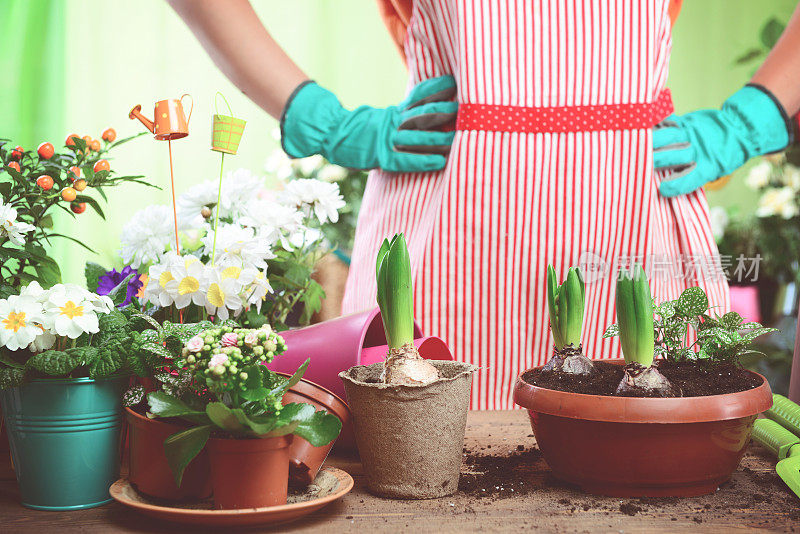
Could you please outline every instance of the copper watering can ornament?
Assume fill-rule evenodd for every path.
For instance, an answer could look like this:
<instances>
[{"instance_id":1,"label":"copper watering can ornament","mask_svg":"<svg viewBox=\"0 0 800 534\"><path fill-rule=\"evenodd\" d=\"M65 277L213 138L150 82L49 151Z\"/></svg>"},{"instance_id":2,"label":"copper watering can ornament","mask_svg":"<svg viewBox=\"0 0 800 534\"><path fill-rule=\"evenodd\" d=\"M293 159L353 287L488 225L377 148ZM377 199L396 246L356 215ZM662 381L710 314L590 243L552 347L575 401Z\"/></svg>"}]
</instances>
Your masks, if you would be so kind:
<instances>
[{"instance_id":1,"label":"copper watering can ornament","mask_svg":"<svg viewBox=\"0 0 800 534\"><path fill-rule=\"evenodd\" d=\"M193 108L193 100L190 94L184 94L178 99L169 99L161 100L155 103L154 118L152 121L146 118L141 112L141 105L137 105L129 112L129 119L137 119L142 122L147 129L153 133L156 140L165 140L169 141L182 138L188 136L188 126L191 116ZM182 101L185 97L190 97L190 107L188 119L185 115Z\"/></svg>"}]
</instances>

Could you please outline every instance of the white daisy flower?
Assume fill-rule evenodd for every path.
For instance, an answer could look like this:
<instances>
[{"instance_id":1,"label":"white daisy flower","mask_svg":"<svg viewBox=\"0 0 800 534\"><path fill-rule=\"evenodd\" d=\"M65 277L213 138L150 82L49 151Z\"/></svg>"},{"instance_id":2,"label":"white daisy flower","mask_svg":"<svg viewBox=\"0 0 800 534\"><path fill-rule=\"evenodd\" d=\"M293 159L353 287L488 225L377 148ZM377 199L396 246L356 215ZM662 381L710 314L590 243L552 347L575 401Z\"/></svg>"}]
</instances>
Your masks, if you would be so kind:
<instances>
[{"instance_id":1,"label":"white daisy flower","mask_svg":"<svg viewBox=\"0 0 800 534\"><path fill-rule=\"evenodd\" d=\"M254 306L259 313L260 313L261 306L267 294L272 292L272 288L266 276L266 273L262 271L258 271L252 281L244 289L242 293L248 306Z\"/></svg>"},{"instance_id":2,"label":"white daisy flower","mask_svg":"<svg viewBox=\"0 0 800 534\"><path fill-rule=\"evenodd\" d=\"M147 281L143 291L143 299L153 304L163 307L169 306L174 303L173 295L167 288L169 282L174 280L174 276L170 270L171 263L168 256L165 256L160 263L156 263L149 268Z\"/></svg>"},{"instance_id":3,"label":"white daisy flower","mask_svg":"<svg viewBox=\"0 0 800 534\"><path fill-rule=\"evenodd\" d=\"M173 256L170 262L170 271L172 278L166 283L165 290L170 293L176 308L183 309L191 303L201 306L205 304L206 280L205 266L200 260L193 256Z\"/></svg>"},{"instance_id":4,"label":"white daisy flower","mask_svg":"<svg viewBox=\"0 0 800 534\"><path fill-rule=\"evenodd\" d=\"M256 234L255 229L248 227L243 227L237 224L221 224L216 233L216 256L215 263L223 267L231 266L242 267L252 266L263 269L267 267L266 260L274 258L268 239L261 235ZM214 239L215 233L212 229L202 240L204 246L203 254L211 258L214 245Z\"/></svg>"},{"instance_id":5,"label":"white daisy flower","mask_svg":"<svg viewBox=\"0 0 800 534\"><path fill-rule=\"evenodd\" d=\"M44 318L42 304L29 297L22 297L15 294L6 299L0 300L0 344L10 350L15 351L29 346L45 330L43 326Z\"/></svg>"},{"instance_id":6,"label":"white daisy flower","mask_svg":"<svg viewBox=\"0 0 800 534\"><path fill-rule=\"evenodd\" d=\"M75 339L84 333L95 333L99 331L99 324L94 305L89 292L73 284L60 284L52 288L45 306L47 324L44 325L54 331L57 335Z\"/></svg>"},{"instance_id":7,"label":"white daisy flower","mask_svg":"<svg viewBox=\"0 0 800 534\"><path fill-rule=\"evenodd\" d=\"M123 227L120 239L121 245L120 253L124 263L130 265L136 269L147 263L157 262L160 258L174 243L174 231L172 210L168 207L163 205L151 205L136 213Z\"/></svg>"},{"instance_id":8,"label":"white daisy flower","mask_svg":"<svg viewBox=\"0 0 800 534\"><path fill-rule=\"evenodd\" d=\"M747 186L754 190L758 190L768 185L769 183L772 171L772 165L766 160L762 159L759 163L751 167L745 180Z\"/></svg>"},{"instance_id":9,"label":"white daisy flower","mask_svg":"<svg viewBox=\"0 0 800 534\"><path fill-rule=\"evenodd\" d=\"M784 187L780 188L775 188L767 190L761 197L756 213L758 217L780 216L785 219L789 219L796 216L800 213L795 197L795 192L789 187Z\"/></svg>"},{"instance_id":10,"label":"white daisy flower","mask_svg":"<svg viewBox=\"0 0 800 534\"><path fill-rule=\"evenodd\" d=\"M0 200L0 237L6 236L16 245L21 246L25 246L25 234L35 230L35 226L25 222L16 220L18 214L16 209L9 205L4 204Z\"/></svg>"},{"instance_id":11,"label":"white daisy flower","mask_svg":"<svg viewBox=\"0 0 800 534\"><path fill-rule=\"evenodd\" d=\"M346 205L341 195L337 184L313 179L300 179L291 181L287 184L282 196L283 203L294 207L302 212L307 218L313 213L322 225L329 220L333 222L338 221L338 210Z\"/></svg>"}]
</instances>

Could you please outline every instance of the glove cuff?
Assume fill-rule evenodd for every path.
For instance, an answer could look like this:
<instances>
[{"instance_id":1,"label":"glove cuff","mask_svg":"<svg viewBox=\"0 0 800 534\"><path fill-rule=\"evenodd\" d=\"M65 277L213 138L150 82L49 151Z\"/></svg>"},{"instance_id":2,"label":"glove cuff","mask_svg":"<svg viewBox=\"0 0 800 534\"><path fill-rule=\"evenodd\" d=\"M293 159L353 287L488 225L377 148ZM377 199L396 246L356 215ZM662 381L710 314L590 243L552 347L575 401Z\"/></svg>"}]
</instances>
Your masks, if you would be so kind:
<instances>
[{"instance_id":1,"label":"glove cuff","mask_svg":"<svg viewBox=\"0 0 800 534\"><path fill-rule=\"evenodd\" d=\"M312 80L303 81L292 93L285 106L280 119L281 145L284 151L292 158L300 158L322 153L323 143L335 125L339 123L347 112L340 103L334 94L318 85Z\"/></svg>"},{"instance_id":2,"label":"glove cuff","mask_svg":"<svg viewBox=\"0 0 800 534\"><path fill-rule=\"evenodd\" d=\"M748 140L751 144L749 157L781 151L789 145L793 136L791 121L782 105L772 93L764 87L756 84L748 84L732 95L722 106L723 111L731 113L736 116L748 133Z\"/></svg>"}]
</instances>

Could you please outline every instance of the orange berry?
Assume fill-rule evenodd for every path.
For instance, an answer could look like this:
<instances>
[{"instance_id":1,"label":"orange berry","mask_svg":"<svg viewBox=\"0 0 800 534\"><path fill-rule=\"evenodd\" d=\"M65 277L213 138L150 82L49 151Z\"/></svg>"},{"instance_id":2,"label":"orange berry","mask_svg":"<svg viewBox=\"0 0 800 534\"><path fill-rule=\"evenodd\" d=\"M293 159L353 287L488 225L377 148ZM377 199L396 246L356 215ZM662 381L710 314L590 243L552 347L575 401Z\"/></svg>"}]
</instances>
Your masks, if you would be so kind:
<instances>
[{"instance_id":1,"label":"orange berry","mask_svg":"<svg viewBox=\"0 0 800 534\"><path fill-rule=\"evenodd\" d=\"M80 167L76 166L72 166L71 168L70 166L70 171L71 175L68 176L71 182L73 182L81 175L81 171Z\"/></svg>"},{"instance_id":2,"label":"orange berry","mask_svg":"<svg viewBox=\"0 0 800 534\"><path fill-rule=\"evenodd\" d=\"M48 175L42 175L38 177L36 182L39 187L46 191L52 189L53 185L54 185L54 181L52 177Z\"/></svg>"},{"instance_id":3,"label":"orange berry","mask_svg":"<svg viewBox=\"0 0 800 534\"><path fill-rule=\"evenodd\" d=\"M24 151L21 146L17 146L13 151L12 149L10 156L12 160L17 160L17 161L21 159L23 154L24 154Z\"/></svg>"},{"instance_id":4,"label":"orange berry","mask_svg":"<svg viewBox=\"0 0 800 534\"><path fill-rule=\"evenodd\" d=\"M86 203L84 202L78 203L80 202L76 202L72 201L70 207L71 209L74 213L79 214L83 213L86 209Z\"/></svg>"},{"instance_id":5,"label":"orange berry","mask_svg":"<svg viewBox=\"0 0 800 534\"><path fill-rule=\"evenodd\" d=\"M113 142L116 138L117 134L113 128L107 128L102 134L102 139L108 142Z\"/></svg>"},{"instance_id":6,"label":"orange berry","mask_svg":"<svg viewBox=\"0 0 800 534\"><path fill-rule=\"evenodd\" d=\"M77 134L73 134L75 133L69 135L65 141L65 146L74 146L75 142L73 138L79 138L81 137Z\"/></svg>"},{"instance_id":7,"label":"orange berry","mask_svg":"<svg viewBox=\"0 0 800 534\"><path fill-rule=\"evenodd\" d=\"M65 187L61 192L61 198L67 202L71 202L75 200L77 196L77 193L75 189L71 187Z\"/></svg>"},{"instance_id":8,"label":"orange berry","mask_svg":"<svg viewBox=\"0 0 800 534\"><path fill-rule=\"evenodd\" d=\"M101 149L101 145L100 141L96 140L92 140L90 144L89 143L89 148L94 151L98 151Z\"/></svg>"},{"instance_id":9,"label":"orange berry","mask_svg":"<svg viewBox=\"0 0 800 534\"><path fill-rule=\"evenodd\" d=\"M76 179L73 185L73 188L79 192L85 190L87 186L87 184L86 180L82 179Z\"/></svg>"},{"instance_id":10,"label":"orange berry","mask_svg":"<svg viewBox=\"0 0 800 534\"><path fill-rule=\"evenodd\" d=\"M87 135L86 135L82 137L82 138L88 146L92 141L93 140L91 136Z\"/></svg>"},{"instance_id":11,"label":"orange berry","mask_svg":"<svg viewBox=\"0 0 800 534\"><path fill-rule=\"evenodd\" d=\"M11 168L12 168L18 172L21 172L20 165L15 161L11 161L7 166Z\"/></svg>"},{"instance_id":12,"label":"orange berry","mask_svg":"<svg viewBox=\"0 0 800 534\"><path fill-rule=\"evenodd\" d=\"M110 166L108 161L104 159L102 159L97 161L94 165L93 170L96 173L104 170L106 171L110 170Z\"/></svg>"},{"instance_id":13,"label":"orange berry","mask_svg":"<svg viewBox=\"0 0 800 534\"><path fill-rule=\"evenodd\" d=\"M52 144L48 142L45 142L40 144L37 150L38 155L42 158L49 160L54 154L54 148Z\"/></svg>"}]
</instances>

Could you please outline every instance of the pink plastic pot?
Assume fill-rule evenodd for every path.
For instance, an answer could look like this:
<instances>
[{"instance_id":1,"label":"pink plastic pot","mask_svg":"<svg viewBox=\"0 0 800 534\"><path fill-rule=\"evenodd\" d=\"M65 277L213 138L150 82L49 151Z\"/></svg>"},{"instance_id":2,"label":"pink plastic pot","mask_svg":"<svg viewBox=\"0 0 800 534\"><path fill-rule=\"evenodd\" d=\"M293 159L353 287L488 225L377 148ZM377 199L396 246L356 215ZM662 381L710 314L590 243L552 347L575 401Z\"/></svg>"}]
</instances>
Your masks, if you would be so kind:
<instances>
[{"instance_id":1,"label":"pink plastic pot","mask_svg":"<svg viewBox=\"0 0 800 534\"><path fill-rule=\"evenodd\" d=\"M730 293L731 309L736 312L752 321L761 322L761 318L758 287L755 285L749 285L745 286L730 286Z\"/></svg>"},{"instance_id":2,"label":"pink plastic pot","mask_svg":"<svg viewBox=\"0 0 800 534\"><path fill-rule=\"evenodd\" d=\"M280 333L287 343L287 351L267 366L272 370L291 374L308 358L312 359L303 378L320 385L345 399L344 387L337 374L356 365L368 365L383 360L388 351L380 313L377 307L370 310L336 318L303 328L290 330ZM453 360L452 354L441 339L433 337L424 337L419 326L415 325L415 344L426 358L438 360Z\"/></svg>"}]
</instances>

